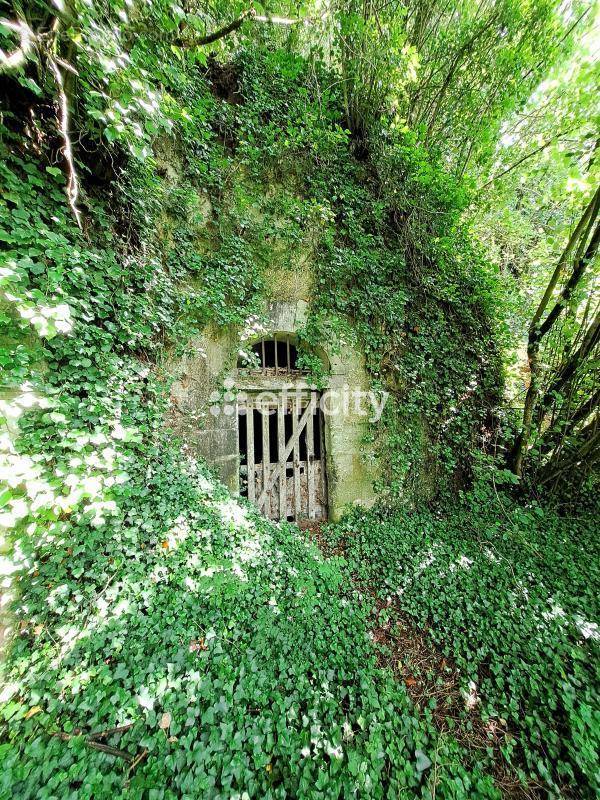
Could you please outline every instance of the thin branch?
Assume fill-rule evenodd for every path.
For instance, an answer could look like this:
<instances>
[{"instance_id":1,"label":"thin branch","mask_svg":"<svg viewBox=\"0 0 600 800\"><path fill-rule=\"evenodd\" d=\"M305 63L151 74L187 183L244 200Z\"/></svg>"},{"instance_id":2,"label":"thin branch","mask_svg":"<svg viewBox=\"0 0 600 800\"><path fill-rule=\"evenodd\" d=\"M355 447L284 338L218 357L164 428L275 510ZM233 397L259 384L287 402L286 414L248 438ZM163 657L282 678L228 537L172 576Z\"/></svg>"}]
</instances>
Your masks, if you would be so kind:
<instances>
[{"instance_id":1,"label":"thin branch","mask_svg":"<svg viewBox=\"0 0 600 800\"><path fill-rule=\"evenodd\" d=\"M525 399L521 429L515 441L509 457L509 463L516 476L521 476L525 453L529 443L533 421L533 414L539 394L540 371L539 356L541 336L546 336L564 307L561 301L568 301L571 293L579 281L587 263L587 257L593 258L598 241L594 235L583 258L581 252L587 241L600 207L600 187L584 211L561 256L531 322L528 333L527 356L530 373L530 382ZM543 335L541 333L540 322L564 268L571 258L574 250L576 255L571 276L552 312L552 318L548 326L544 323Z\"/></svg>"},{"instance_id":2,"label":"thin branch","mask_svg":"<svg viewBox=\"0 0 600 800\"><path fill-rule=\"evenodd\" d=\"M109 736L125 732L129 730L133 727L135 723L131 722L133 723L129 723L109 729L90 734L88 738L92 740L95 740L107 738Z\"/></svg>"},{"instance_id":3,"label":"thin branch","mask_svg":"<svg viewBox=\"0 0 600 800\"><path fill-rule=\"evenodd\" d=\"M555 290L557 284L574 249L582 240L587 241L589 231L585 232L594 222L600 206L600 188L598 188L588 205L585 209L562 254L552 275L530 325L530 337L535 336L541 319Z\"/></svg>"},{"instance_id":4,"label":"thin branch","mask_svg":"<svg viewBox=\"0 0 600 800\"><path fill-rule=\"evenodd\" d=\"M240 28L246 19L255 17L256 13L254 9L250 8L245 11L236 19L214 32L198 39L193 39L188 46L200 46L210 44L230 34Z\"/></svg>"},{"instance_id":5,"label":"thin branch","mask_svg":"<svg viewBox=\"0 0 600 800\"><path fill-rule=\"evenodd\" d=\"M87 746L98 751L120 758L130 764L134 763L135 759L131 754L123 750L86 738L83 740ZM69 741L76 737L63 732L55 732L52 735L64 741Z\"/></svg>"},{"instance_id":6,"label":"thin branch","mask_svg":"<svg viewBox=\"0 0 600 800\"><path fill-rule=\"evenodd\" d=\"M245 11L237 18L221 28L212 33L199 38L193 38L189 40L177 40L174 44L180 47L194 47L210 44L234 32L240 28L245 21L249 21L269 24L287 27L298 25L311 25L315 20L315 18L292 18L269 15L257 15L255 8L250 8ZM317 19L323 19L323 16Z\"/></svg>"},{"instance_id":7,"label":"thin branch","mask_svg":"<svg viewBox=\"0 0 600 800\"><path fill-rule=\"evenodd\" d=\"M129 766L128 771L128 778L131 774L142 760L145 759L149 752L147 748L139 753Z\"/></svg>"},{"instance_id":8,"label":"thin branch","mask_svg":"<svg viewBox=\"0 0 600 800\"><path fill-rule=\"evenodd\" d=\"M590 11L591 4L575 21L556 44L554 48L555 53ZM523 80L525 80L543 65L545 61L541 60L534 67L530 68L524 76Z\"/></svg>"},{"instance_id":9,"label":"thin branch","mask_svg":"<svg viewBox=\"0 0 600 800\"><path fill-rule=\"evenodd\" d=\"M478 189L478 194L488 187L497 180L502 177L511 172L526 161L542 152L552 144L573 131L575 129L569 129L558 134L533 151L525 155L519 159L510 166L491 178Z\"/></svg>"},{"instance_id":10,"label":"thin branch","mask_svg":"<svg viewBox=\"0 0 600 800\"><path fill-rule=\"evenodd\" d=\"M598 314L589 328L581 345L570 357L556 372L556 377L547 390L540 404L541 411L545 410L551 403L553 396L560 392L576 373L580 366L588 357L596 347L600 340L600 314Z\"/></svg>"},{"instance_id":11,"label":"thin branch","mask_svg":"<svg viewBox=\"0 0 600 800\"><path fill-rule=\"evenodd\" d=\"M580 481L584 471L589 473L600 458L600 431L598 427L600 417L596 416L578 435L580 439L571 450L556 459L552 458L544 468L544 473L539 480L540 485L544 485L555 479L558 484L558 479L566 472L571 472L571 478Z\"/></svg>"},{"instance_id":12,"label":"thin branch","mask_svg":"<svg viewBox=\"0 0 600 800\"><path fill-rule=\"evenodd\" d=\"M77 205L79 190L79 184L74 163L72 147L69 132L69 118L68 101L64 87L63 75L56 61L48 56L48 63L56 84L60 111L59 116L59 122L60 130L63 141L63 154L67 169L67 185L66 190L68 203L74 218L80 230L82 229L81 212Z\"/></svg>"},{"instance_id":13,"label":"thin branch","mask_svg":"<svg viewBox=\"0 0 600 800\"><path fill-rule=\"evenodd\" d=\"M593 233L585 253L577 259L575 267L569 279L565 285L556 303L539 328L539 338L544 337L552 327L555 321L568 304L572 295L583 275L587 267L594 259L600 244L600 222L598 222ZM584 244L588 235L583 241Z\"/></svg>"}]
</instances>

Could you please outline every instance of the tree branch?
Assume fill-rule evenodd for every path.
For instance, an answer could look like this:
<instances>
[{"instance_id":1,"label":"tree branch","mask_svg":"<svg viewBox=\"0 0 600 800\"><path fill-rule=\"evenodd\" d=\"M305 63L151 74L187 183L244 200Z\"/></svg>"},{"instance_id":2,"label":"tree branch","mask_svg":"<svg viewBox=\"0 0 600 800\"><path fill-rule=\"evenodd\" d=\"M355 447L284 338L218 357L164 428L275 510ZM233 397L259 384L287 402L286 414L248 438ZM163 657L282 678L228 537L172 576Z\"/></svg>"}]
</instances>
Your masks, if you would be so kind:
<instances>
[{"instance_id":1,"label":"tree branch","mask_svg":"<svg viewBox=\"0 0 600 800\"><path fill-rule=\"evenodd\" d=\"M86 737L84 741L87 746L98 751L123 759L126 763L131 764L135 761L135 758L129 753L121 749L106 745ZM55 732L52 735L64 741L69 741L76 737L63 732Z\"/></svg>"},{"instance_id":2,"label":"tree branch","mask_svg":"<svg viewBox=\"0 0 600 800\"><path fill-rule=\"evenodd\" d=\"M558 134L533 151L525 155L519 159L510 166L491 178L477 190L477 194L479 194L497 180L511 172L526 161L542 152L552 144L573 131L575 129L569 129Z\"/></svg>"},{"instance_id":3,"label":"tree branch","mask_svg":"<svg viewBox=\"0 0 600 800\"><path fill-rule=\"evenodd\" d=\"M600 241L600 221L596 226L590 242L584 255L577 260L576 265L569 279L565 285L561 293L559 298L539 329L539 337L541 338L547 334L552 327L554 323L566 306L583 275L587 266L594 258L597 252Z\"/></svg>"},{"instance_id":4,"label":"tree branch","mask_svg":"<svg viewBox=\"0 0 600 800\"><path fill-rule=\"evenodd\" d=\"M561 256L531 322L528 333L527 354L530 376L530 382L525 399L521 429L513 445L509 458L509 466L519 478L522 474L523 462L532 431L534 409L538 399L540 388L540 371L539 354L541 339L546 336L564 307L563 303L569 298L573 289L579 281L587 263L587 257L593 258L598 244L597 236L593 236L583 259L581 252L585 245L600 209L600 187L584 211ZM541 334L540 321L546 309L565 266L573 255L575 250L575 261L570 279L551 313L552 317L549 325L544 324L543 335Z\"/></svg>"},{"instance_id":5,"label":"tree branch","mask_svg":"<svg viewBox=\"0 0 600 800\"><path fill-rule=\"evenodd\" d=\"M586 241L589 234L589 227L596 219L600 206L600 186L585 209L562 254L553 273L542 298L534 315L529 330L530 336L535 335L541 319L553 294L559 279L576 245L581 242L582 238Z\"/></svg>"},{"instance_id":6,"label":"tree branch","mask_svg":"<svg viewBox=\"0 0 600 800\"><path fill-rule=\"evenodd\" d=\"M592 324L587 332L581 345L557 370L555 379L550 385L540 403L540 410L543 411L548 408L554 396L568 383L578 370L580 366L594 350L600 341L600 314L597 314Z\"/></svg>"},{"instance_id":7,"label":"tree branch","mask_svg":"<svg viewBox=\"0 0 600 800\"><path fill-rule=\"evenodd\" d=\"M236 19L212 33L200 38L195 38L190 41L177 40L174 44L177 46L181 46L185 47L206 45L214 42L230 34L240 28L246 19L253 18L256 14L255 9L251 8L245 11Z\"/></svg>"},{"instance_id":8,"label":"tree branch","mask_svg":"<svg viewBox=\"0 0 600 800\"><path fill-rule=\"evenodd\" d=\"M179 39L174 42L175 45L181 47L194 47L210 44L238 30L246 20L250 21L270 24L288 27L300 24L308 25L312 23L314 19L308 18L292 18L268 15L257 15L255 8L250 8L245 11L237 18L216 31L199 38L192 38L188 40Z\"/></svg>"},{"instance_id":9,"label":"tree branch","mask_svg":"<svg viewBox=\"0 0 600 800\"><path fill-rule=\"evenodd\" d=\"M59 104L59 125L63 143L63 154L67 169L67 185L66 190L67 200L73 216L80 230L82 229L81 212L77 205L79 190L79 184L73 158L72 146L69 133L69 118L68 101L64 87L63 75L54 58L48 57L48 63L56 84Z\"/></svg>"}]
</instances>

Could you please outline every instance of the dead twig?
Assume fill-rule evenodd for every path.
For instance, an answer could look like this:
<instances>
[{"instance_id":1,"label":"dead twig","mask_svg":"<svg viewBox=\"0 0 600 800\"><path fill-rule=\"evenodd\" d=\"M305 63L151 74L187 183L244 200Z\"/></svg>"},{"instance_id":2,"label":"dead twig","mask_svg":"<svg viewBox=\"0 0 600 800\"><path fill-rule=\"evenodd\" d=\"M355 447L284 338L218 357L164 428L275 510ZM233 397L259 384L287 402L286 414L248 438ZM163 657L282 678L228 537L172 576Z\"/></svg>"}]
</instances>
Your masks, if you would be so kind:
<instances>
[{"instance_id":1,"label":"dead twig","mask_svg":"<svg viewBox=\"0 0 600 800\"><path fill-rule=\"evenodd\" d=\"M115 757L118 757L130 764L134 763L137 757L135 758L130 754L124 750L100 743L90 738L84 738L84 741L87 746L91 748ZM76 736L59 731L52 734L54 736L64 741L69 741L77 737Z\"/></svg>"},{"instance_id":2,"label":"dead twig","mask_svg":"<svg viewBox=\"0 0 600 800\"><path fill-rule=\"evenodd\" d=\"M131 764L128 769L128 777L135 769L143 759L147 756L149 751L145 748L142 752L138 754Z\"/></svg>"},{"instance_id":3,"label":"dead twig","mask_svg":"<svg viewBox=\"0 0 600 800\"><path fill-rule=\"evenodd\" d=\"M109 736L125 732L129 730L133 727L135 723L134 722L119 726L113 728L90 734L88 738L92 740L103 739Z\"/></svg>"}]
</instances>

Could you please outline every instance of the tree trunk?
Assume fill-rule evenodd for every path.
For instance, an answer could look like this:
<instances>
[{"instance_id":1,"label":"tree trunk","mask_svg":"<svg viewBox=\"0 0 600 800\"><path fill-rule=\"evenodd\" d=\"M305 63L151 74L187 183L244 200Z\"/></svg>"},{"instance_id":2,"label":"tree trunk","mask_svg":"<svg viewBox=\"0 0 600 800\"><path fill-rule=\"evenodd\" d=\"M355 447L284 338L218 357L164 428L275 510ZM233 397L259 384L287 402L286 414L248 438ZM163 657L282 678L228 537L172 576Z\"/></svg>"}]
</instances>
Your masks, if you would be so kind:
<instances>
[{"instance_id":1,"label":"tree trunk","mask_svg":"<svg viewBox=\"0 0 600 800\"><path fill-rule=\"evenodd\" d=\"M589 204L585 209L559 260L531 322L528 334L527 355L530 374L530 382L525 399L521 429L513 445L509 458L509 466L517 476L522 477L524 456L531 440L533 416L540 389L541 378L539 360L539 352L542 340L550 331L560 316L591 260L597 252L599 236L599 225L592 234L600 208L600 188L598 188ZM566 266L573 257L575 253L571 274L559 298L544 323L540 324L561 276ZM591 233L592 237L586 250L586 244Z\"/></svg>"}]
</instances>

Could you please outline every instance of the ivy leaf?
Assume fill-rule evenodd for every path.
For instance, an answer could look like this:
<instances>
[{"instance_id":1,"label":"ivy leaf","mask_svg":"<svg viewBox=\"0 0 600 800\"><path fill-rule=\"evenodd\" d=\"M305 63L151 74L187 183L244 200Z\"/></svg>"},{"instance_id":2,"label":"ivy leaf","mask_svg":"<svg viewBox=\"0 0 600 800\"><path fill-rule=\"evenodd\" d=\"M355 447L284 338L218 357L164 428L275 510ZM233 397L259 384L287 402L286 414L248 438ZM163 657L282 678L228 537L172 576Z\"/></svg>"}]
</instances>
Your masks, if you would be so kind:
<instances>
[{"instance_id":1,"label":"ivy leaf","mask_svg":"<svg viewBox=\"0 0 600 800\"><path fill-rule=\"evenodd\" d=\"M38 97L42 97L43 92L39 85L32 79L24 76L19 76L18 80L21 85L28 89L32 92Z\"/></svg>"},{"instance_id":2,"label":"ivy leaf","mask_svg":"<svg viewBox=\"0 0 600 800\"><path fill-rule=\"evenodd\" d=\"M155 700L150 694L148 687L142 686L139 693L137 697L138 702L142 708L149 710L153 709Z\"/></svg>"}]
</instances>

